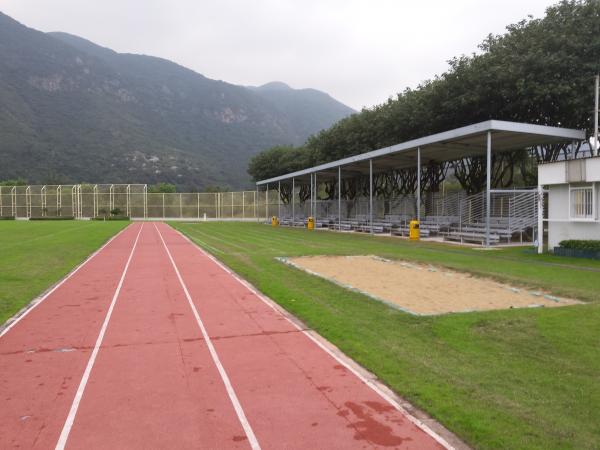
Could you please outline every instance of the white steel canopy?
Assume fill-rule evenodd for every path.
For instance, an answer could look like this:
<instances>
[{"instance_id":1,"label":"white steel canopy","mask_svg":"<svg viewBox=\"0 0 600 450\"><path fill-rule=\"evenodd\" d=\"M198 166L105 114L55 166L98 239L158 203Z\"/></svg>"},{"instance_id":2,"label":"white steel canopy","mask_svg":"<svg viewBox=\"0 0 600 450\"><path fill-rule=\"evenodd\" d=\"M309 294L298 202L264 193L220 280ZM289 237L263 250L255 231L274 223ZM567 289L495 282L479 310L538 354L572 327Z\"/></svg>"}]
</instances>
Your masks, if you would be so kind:
<instances>
[{"instance_id":1,"label":"white steel canopy","mask_svg":"<svg viewBox=\"0 0 600 450\"><path fill-rule=\"evenodd\" d=\"M471 156L485 156L487 151L487 134L491 133L493 152L503 152L516 150L538 145L585 140L585 131L540 125L494 120L489 120L483 122L435 134L327 163L257 182L258 186L295 179L301 182L309 181L312 174L318 172L320 176L338 177L338 167L343 167L345 174L369 174L369 163L371 159L374 173L395 169L411 168L417 165L417 150L421 151L421 162L425 164L431 161L439 162L456 160Z\"/></svg>"}]
</instances>

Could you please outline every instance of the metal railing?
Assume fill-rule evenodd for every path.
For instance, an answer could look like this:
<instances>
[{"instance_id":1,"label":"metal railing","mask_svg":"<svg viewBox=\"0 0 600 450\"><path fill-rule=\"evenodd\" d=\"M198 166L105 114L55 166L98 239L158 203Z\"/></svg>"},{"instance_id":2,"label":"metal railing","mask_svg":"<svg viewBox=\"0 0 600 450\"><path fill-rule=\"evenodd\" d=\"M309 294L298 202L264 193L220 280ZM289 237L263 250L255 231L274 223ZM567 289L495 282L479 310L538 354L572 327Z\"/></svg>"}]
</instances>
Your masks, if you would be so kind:
<instances>
[{"instance_id":1,"label":"metal railing","mask_svg":"<svg viewBox=\"0 0 600 450\"><path fill-rule=\"evenodd\" d=\"M220 220L259 220L277 213L279 206L279 194L275 191L250 191L207 193L150 193L145 184L77 184L73 185L50 185L0 186L0 217L31 218L56 217L71 217L79 219L117 215L140 219Z\"/></svg>"}]
</instances>

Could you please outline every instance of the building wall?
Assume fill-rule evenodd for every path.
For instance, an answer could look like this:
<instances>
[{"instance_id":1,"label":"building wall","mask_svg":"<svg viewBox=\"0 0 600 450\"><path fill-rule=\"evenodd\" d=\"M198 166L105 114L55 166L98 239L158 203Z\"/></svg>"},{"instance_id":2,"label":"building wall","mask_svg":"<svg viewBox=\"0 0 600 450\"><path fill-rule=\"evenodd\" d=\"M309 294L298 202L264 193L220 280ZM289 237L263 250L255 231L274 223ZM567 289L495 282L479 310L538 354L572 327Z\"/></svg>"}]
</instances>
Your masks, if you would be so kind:
<instances>
[{"instance_id":1,"label":"building wall","mask_svg":"<svg viewBox=\"0 0 600 450\"><path fill-rule=\"evenodd\" d=\"M592 222L580 221L573 221L569 220L569 184L560 184L548 186L548 217L549 221L548 226L548 240L549 248L552 249L559 244L560 241L568 239L587 239L600 240L600 221L598 221L598 214L600 210L600 183L596 183L596 220Z\"/></svg>"}]
</instances>

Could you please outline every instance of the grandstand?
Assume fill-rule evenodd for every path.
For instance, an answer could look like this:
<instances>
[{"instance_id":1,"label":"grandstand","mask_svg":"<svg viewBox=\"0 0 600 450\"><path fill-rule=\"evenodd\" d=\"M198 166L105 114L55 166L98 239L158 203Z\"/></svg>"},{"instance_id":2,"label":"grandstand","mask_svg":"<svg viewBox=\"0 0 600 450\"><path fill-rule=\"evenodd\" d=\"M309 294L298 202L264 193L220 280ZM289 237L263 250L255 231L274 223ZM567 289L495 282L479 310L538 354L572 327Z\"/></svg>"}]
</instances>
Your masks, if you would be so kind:
<instances>
[{"instance_id":1,"label":"grandstand","mask_svg":"<svg viewBox=\"0 0 600 450\"><path fill-rule=\"evenodd\" d=\"M408 223L412 218L420 220L421 236L442 238L449 241L477 243L488 246L501 243L532 241L538 240L539 217L543 210L543 191L539 189L493 189L491 182L492 155L542 145L579 142L585 139L585 131L522 123L490 120L483 122L436 134L257 182L257 187L268 190L274 186L280 194L283 188L290 192L290 201L277 206L281 225L303 226L308 216L313 216L317 227L335 230L404 235L408 234ZM475 156L484 157L486 162L486 185L484 191L469 195L464 192L427 192L422 185L424 167ZM415 190L400 196L376 195L384 189L374 187L374 178L398 170L414 170ZM365 184L368 195L350 195L342 190L349 179ZM335 186L334 195L327 200L318 200L319 184L328 183L330 193ZM389 177L388 182L407 185L405 180Z\"/></svg>"}]
</instances>

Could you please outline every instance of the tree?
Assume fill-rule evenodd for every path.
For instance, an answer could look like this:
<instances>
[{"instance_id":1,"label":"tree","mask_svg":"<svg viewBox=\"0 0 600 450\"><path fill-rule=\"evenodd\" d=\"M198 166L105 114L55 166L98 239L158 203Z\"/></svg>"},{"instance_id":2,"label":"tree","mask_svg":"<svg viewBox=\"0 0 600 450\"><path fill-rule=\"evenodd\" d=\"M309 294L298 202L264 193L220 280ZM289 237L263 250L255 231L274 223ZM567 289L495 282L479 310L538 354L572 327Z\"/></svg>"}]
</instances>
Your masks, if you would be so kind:
<instances>
[{"instance_id":1,"label":"tree","mask_svg":"<svg viewBox=\"0 0 600 450\"><path fill-rule=\"evenodd\" d=\"M23 186L27 185L27 181L21 178L17 178L19 179L12 179L1 181L0 182L0 186Z\"/></svg>"},{"instance_id":2,"label":"tree","mask_svg":"<svg viewBox=\"0 0 600 450\"><path fill-rule=\"evenodd\" d=\"M162 182L148 187L148 192L151 193L175 193L176 191L176 187L174 184Z\"/></svg>"},{"instance_id":3,"label":"tree","mask_svg":"<svg viewBox=\"0 0 600 450\"><path fill-rule=\"evenodd\" d=\"M490 35L480 44L480 53L452 58L447 71L431 80L426 80L414 89L406 89L386 102L339 121L331 127L308 139L304 147L297 148L299 165L293 165L295 170L335 160L431 134L490 119L505 120L592 130L593 88L592 78L600 69L600 0L565 0L547 9L545 17L536 20L530 17L508 27L503 35ZM580 150L578 146L555 144L523 149L494 157L493 178L494 186L508 186L516 179L531 186L537 184L537 163L557 160ZM465 190L475 192L482 189L482 159L476 156L453 162L452 167ZM257 180L292 172L289 166L276 159L263 159L272 149L255 156L255 161L262 161L261 172L253 174ZM409 170L390 174L400 185L398 192L404 192L413 178ZM443 174L442 167L428 172L425 168L426 185L434 189Z\"/></svg>"}]
</instances>

